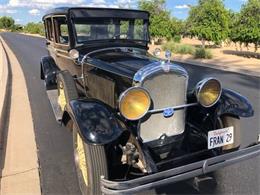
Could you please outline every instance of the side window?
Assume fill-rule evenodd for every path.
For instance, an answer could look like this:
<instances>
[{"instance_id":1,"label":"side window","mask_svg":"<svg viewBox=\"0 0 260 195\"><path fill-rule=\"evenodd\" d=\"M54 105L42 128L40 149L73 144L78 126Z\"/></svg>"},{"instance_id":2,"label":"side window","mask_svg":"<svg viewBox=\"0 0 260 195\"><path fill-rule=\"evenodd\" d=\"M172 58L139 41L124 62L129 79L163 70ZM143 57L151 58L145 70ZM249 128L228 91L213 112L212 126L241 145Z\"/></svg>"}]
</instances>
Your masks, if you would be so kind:
<instances>
[{"instance_id":1,"label":"side window","mask_svg":"<svg viewBox=\"0 0 260 195\"><path fill-rule=\"evenodd\" d=\"M54 41L53 34L53 28L51 18L47 18L44 22L45 26L46 31L45 29L46 37L47 39L51 41Z\"/></svg>"},{"instance_id":2,"label":"side window","mask_svg":"<svg viewBox=\"0 0 260 195\"><path fill-rule=\"evenodd\" d=\"M55 30L55 34L57 44L58 43L67 45L69 42L68 29L67 22L65 17L54 17L53 20L55 28L54 28Z\"/></svg>"}]
</instances>

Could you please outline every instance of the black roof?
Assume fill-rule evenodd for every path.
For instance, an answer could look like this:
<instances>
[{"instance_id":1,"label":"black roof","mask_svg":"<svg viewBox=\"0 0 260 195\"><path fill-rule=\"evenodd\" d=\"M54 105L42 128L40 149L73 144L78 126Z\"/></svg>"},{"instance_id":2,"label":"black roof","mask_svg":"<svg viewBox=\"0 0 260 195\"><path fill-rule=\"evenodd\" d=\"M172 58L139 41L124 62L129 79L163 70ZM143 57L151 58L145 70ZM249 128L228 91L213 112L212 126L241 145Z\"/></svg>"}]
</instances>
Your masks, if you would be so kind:
<instances>
[{"instance_id":1,"label":"black roof","mask_svg":"<svg viewBox=\"0 0 260 195\"><path fill-rule=\"evenodd\" d=\"M50 15L66 14L68 14L69 7L59 7L57 8L51 9L47 11L43 17L43 18Z\"/></svg>"},{"instance_id":2,"label":"black roof","mask_svg":"<svg viewBox=\"0 0 260 195\"><path fill-rule=\"evenodd\" d=\"M148 19L149 17L149 12L141 10L132 9L128 9L110 8L106 8L88 7L60 7L52 9L51 9L47 11L43 17L43 19L46 17L56 15L69 15L67 14L71 11L77 12L75 11L84 10L90 12L91 10L92 14L89 14L87 15L91 17L92 15L94 16L97 14L93 14L96 11L98 11L100 15L100 12L100 11L108 13L109 11L110 15L112 11L113 13L113 14L120 15L115 17L123 16L122 15L118 13L123 12L132 13L131 15L134 13L138 15L139 17L142 16L141 18ZM114 10L115 12L113 12ZM80 13L82 13L81 11ZM105 15L107 15L106 13ZM124 13L123 15L125 15ZM100 17L102 16L98 16ZM126 15L125 17L127 17Z\"/></svg>"}]
</instances>

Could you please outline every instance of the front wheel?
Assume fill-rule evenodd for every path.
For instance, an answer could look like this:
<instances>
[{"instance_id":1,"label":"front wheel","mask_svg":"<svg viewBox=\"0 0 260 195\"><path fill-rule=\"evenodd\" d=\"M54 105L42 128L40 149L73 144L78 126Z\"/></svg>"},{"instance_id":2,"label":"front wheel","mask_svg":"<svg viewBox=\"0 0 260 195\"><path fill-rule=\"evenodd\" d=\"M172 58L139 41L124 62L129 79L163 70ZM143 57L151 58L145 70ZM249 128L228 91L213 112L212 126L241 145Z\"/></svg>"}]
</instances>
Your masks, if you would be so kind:
<instances>
[{"instance_id":1,"label":"front wheel","mask_svg":"<svg viewBox=\"0 0 260 195\"><path fill-rule=\"evenodd\" d=\"M82 194L86 195L87 194L95 195L97 194L101 194L100 183L100 177L103 176L107 179L108 173L108 168L106 155L104 146L100 145L91 145L84 142L76 126L74 124L73 126L73 135L74 155L75 163L80 187Z\"/></svg>"}]
</instances>

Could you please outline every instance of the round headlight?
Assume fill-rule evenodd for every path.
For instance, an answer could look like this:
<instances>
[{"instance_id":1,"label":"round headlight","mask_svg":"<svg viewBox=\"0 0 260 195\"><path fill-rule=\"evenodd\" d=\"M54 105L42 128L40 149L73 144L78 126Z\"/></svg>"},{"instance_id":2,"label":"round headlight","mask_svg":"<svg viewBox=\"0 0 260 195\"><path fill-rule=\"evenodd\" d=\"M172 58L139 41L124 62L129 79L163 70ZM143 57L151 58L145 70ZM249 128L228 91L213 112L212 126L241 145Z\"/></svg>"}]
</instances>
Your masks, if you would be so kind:
<instances>
[{"instance_id":1,"label":"round headlight","mask_svg":"<svg viewBox=\"0 0 260 195\"><path fill-rule=\"evenodd\" d=\"M143 117L148 111L150 107L151 101L149 94L144 88L138 87L134 87L130 88L121 94L119 100L119 108L120 112L126 119L131 120L137 120Z\"/></svg>"},{"instance_id":2,"label":"round headlight","mask_svg":"<svg viewBox=\"0 0 260 195\"><path fill-rule=\"evenodd\" d=\"M200 104L205 107L210 107L214 105L219 99L221 95L222 90L221 83L216 79L212 78L208 78L203 80L198 83L196 89L196 93L197 99Z\"/></svg>"}]
</instances>

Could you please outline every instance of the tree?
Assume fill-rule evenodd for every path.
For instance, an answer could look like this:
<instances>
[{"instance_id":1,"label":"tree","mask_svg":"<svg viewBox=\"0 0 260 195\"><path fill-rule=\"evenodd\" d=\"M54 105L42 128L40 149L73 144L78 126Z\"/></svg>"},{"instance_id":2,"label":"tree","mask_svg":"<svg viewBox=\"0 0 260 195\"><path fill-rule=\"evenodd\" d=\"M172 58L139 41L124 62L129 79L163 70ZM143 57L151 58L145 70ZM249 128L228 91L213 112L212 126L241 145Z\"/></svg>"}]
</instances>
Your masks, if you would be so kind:
<instances>
[{"instance_id":1,"label":"tree","mask_svg":"<svg viewBox=\"0 0 260 195\"><path fill-rule=\"evenodd\" d=\"M187 32L190 36L194 36L198 38L198 39L202 41L202 45L204 48L205 44L205 41L212 41L216 44L218 45L219 44L228 37L229 28L229 15L227 10L225 9L224 4L222 0L199 0L198 5L196 6L192 6L189 13L189 16L186 23Z\"/></svg>"},{"instance_id":2,"label":"tree","mask_svg":"<svg viewBox=\"0 0 260 195\"><path fill-rule=\"evenodd\" d=\"M242 41L240 34L241 36L240 31L240 27L242 27L238 24L240 24L239 19L240 21L240 15L239 13L235 13L230 10L229 11L229 18L230 16L229 29L230 29L229 34L228 36L230 40L236 44L238 41L240 44L240 50L241 48L241 43L242 45L241 39Z\"/></svg>"},{"instance_id":3,"label":"tree","mask_svg":"<svg viewBox=\"0 0 260 195\"><path fill-rule=\"evenodd\" d=\"M36 34L44 35L44 27L43 23L39 22L39 23L30 22L24 27L24 31L29 33Z\"/></svg>"},{"instance_id":4,"label":"tree","mask_svg":"<svg viewBox=\"0 0 260 195\"><path fill-rule=\"evenodd\" d=\"M165 37L168 39L170 39L172 37L172 33L171 22L170 12L166 10L166 7L165 0L140 0L139 3L139 8L146 11L150 12L150 33L153 38L161 38Z\"/></svg>"},{"instance_id":5,"label":"tree","mask_svg":"<svg viewBox=\"0 0 260 195\"><path fill-rule=\"evenodd\" d=\"M14 28L15 21L14 20L12 17L5 16L1 16L3 17L0 17L0 29L5 29L10 30Z\"/></svg>"},{"instance_id":6,"label":"tree","mask_svg":"<svg viewBox=\"0 0 260 195\"><path fill-rule=\"evenodd\" d=\"M248 0L242 7L240 13L239 18L236 25L238 30L236 33L239 40L239 41L243 42L247 45L252 42L255 46L255 51L257 51L258 46L260 43L260 1L258 0Z\"/></svg>"}]
</instances>

